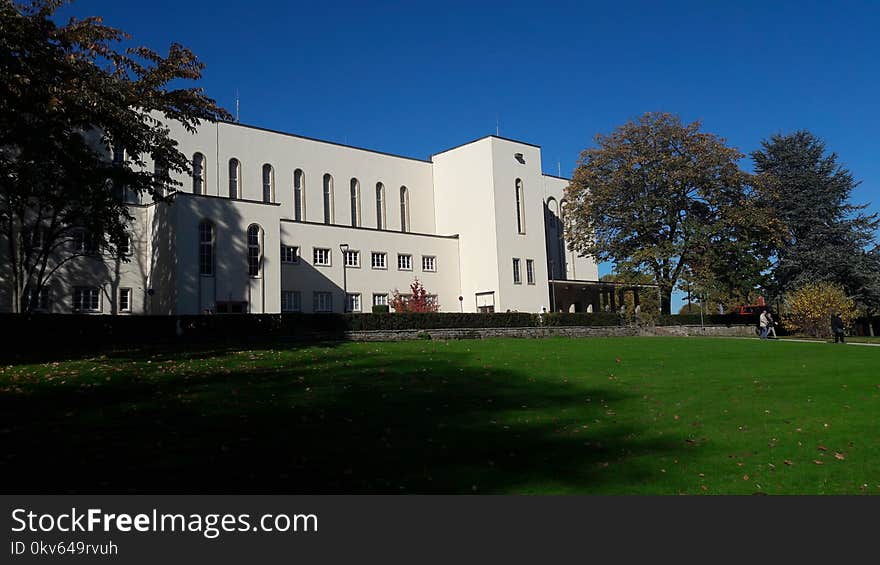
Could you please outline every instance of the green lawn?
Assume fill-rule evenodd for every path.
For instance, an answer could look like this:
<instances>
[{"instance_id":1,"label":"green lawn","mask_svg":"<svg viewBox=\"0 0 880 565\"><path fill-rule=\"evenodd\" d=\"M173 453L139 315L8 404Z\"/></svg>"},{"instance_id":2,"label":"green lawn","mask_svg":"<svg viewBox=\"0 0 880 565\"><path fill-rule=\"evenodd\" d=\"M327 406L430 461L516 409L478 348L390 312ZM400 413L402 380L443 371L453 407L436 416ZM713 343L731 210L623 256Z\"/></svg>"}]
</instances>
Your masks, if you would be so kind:
<instances>
[{"instance_id":1,"label":"green lawn","mask_svg":"<svg viewBox=\"0 0 880 565\"><path fill-rule=\"evenodd\" d=\"M309 346L119 352L85 360L6 365L0 368L0 465L6 492L62 492L507 493L777 494L782 493L880 493L880 348L719 338L539 339L535 340L430 341Z\"/></svg>"}]
</instances>

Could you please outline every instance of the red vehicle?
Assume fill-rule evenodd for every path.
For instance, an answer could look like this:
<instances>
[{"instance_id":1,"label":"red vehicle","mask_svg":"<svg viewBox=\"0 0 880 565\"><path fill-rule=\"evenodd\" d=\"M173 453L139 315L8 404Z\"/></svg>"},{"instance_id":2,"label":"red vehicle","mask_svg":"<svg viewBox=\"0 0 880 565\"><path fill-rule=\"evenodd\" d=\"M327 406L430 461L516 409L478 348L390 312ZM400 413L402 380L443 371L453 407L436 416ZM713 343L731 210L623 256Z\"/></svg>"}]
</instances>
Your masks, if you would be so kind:
<instances>
[{"instance_id":1,"label":"red vehicle","mask_svg":"<svg viewBox=\"0 0 880 565\"><path fill-rule=\"evenodd\" d=\"M750 305L742 305L734 308L732 313L736 315L759 315L767 306L762 296L759 296L756 304Z\"/></svg>"}]
</instances>

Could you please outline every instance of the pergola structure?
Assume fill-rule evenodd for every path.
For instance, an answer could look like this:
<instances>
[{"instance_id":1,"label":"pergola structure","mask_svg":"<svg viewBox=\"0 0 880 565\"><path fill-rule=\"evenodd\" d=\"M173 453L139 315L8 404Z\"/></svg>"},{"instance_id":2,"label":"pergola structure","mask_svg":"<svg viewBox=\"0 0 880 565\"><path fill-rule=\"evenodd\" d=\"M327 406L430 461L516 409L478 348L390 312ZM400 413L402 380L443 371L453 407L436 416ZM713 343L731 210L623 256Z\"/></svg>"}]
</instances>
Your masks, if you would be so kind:
<instances>
[{"instance_id":1,"label":"pergola structure","mask_svg":"<svg viewBox=\"0 0 880 565\"><path fill-rule=\"evenodd\" d=\"M551 310L557 312L616 312L625 301L626 293L632 293L634 306L640 305L640 293L656 293L658 288L654 285L638 284L598 281L574 280L549 280Z\"/></svg>"}]
</instances>

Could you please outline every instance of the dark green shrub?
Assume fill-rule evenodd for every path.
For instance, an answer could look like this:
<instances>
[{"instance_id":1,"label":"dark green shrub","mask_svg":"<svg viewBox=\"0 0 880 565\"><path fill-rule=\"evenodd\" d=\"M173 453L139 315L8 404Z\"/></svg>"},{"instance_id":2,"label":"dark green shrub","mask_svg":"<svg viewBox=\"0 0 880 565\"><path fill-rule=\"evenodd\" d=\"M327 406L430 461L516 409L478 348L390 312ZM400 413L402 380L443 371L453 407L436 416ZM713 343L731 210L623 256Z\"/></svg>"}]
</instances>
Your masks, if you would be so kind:
<instances>
[{"instance_id":1,"label":"dark green shrub","mask_svg":"<svg viewBox=\"0 0 880 565\"><path fill-rule=\"evenodd\" d=\"M390 309L388 305L373 305L372 308L372 313L376 314L385 313L389 313Z\"/></svg>"}]
</instances>

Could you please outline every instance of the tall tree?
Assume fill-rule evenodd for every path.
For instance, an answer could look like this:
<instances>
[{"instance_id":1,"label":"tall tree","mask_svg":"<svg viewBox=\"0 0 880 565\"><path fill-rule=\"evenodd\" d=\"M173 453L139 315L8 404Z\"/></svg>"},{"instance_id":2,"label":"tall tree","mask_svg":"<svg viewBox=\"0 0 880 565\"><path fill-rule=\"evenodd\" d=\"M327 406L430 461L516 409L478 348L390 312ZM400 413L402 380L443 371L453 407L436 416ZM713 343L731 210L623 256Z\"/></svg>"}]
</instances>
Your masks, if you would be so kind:
<instances>
[{"instance_id":1,"label":"tall tree","mask_svg":"<svg viewBox=\"0 0 880 565\"><path fill-rule=\"evenodd\" d=\"M841 285L852 298L864 305L874 301L872 289L877 277L877 262L867 250L875 244L875 231L880 223L876 214L865 214L865 206L850 203L851 193L858 184L851 172L840 165L836 154L827 152L825 143L808 131L798 131L788 135L777 134L762 142L762 148L752 153L756 172L760 180L760 197L764 205L771 209L782 225L781 237L775 250L775 262L772 268L772 286L777 296L811 282L824 281Z\"/></svg>"},{"instance_id":2,"label":"tall tree","mask_svg":"<svg viewBox=\"0 0 880 565\"><path fill-rule=\"evenodd\" d=\"M61 26L52 19L64 0L38 0L26 5L0 0L0 217L0 229L8 256L14 311L27 311L36 305L40 290L55 272L66 263L83 254L117 253L126 240L126 229L132 218L120 191L157 200L168 199L176 184L170 173L189 173L192 167L163 124L162 119L175 120L191 132L204 120L229 119L229 115L198 88L178 88L179 81L200 79L203 66L189 50L174 43L165 56L145 47L121 49L118 44L129 37L123 32L103 25L100 18L73 19ZM130 158L113 164L112 152L124 150ZM70 245L88 233L88 245ZM147 170L147 160L160 165Z\"/></svg>"},{"instance_id":3,"label":"tall tree","mask_svg":"<svg viewBox=\"0 0 880 565\"><path fill-rule=\"evenodd\" d=\"M620 270L645 272L651 275L660 292L662 314L670 314L672 291L687 266L703 274L728 277L735 286L755 277L764 260L762 246L753 244L765 237L771 221L756 205L749 177L736 163L743 155L715 135L700 131L700 122L684 125L677 116L666 113L647 113L637 120L626 123L610 134L596 136L597 147L583 151L566 194L569 204L566 229L572 248L602 261L615 261Z\"/></svg>"}]
</instances>

